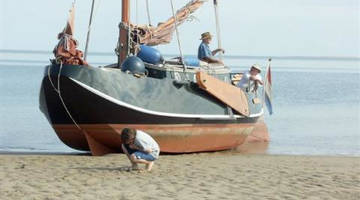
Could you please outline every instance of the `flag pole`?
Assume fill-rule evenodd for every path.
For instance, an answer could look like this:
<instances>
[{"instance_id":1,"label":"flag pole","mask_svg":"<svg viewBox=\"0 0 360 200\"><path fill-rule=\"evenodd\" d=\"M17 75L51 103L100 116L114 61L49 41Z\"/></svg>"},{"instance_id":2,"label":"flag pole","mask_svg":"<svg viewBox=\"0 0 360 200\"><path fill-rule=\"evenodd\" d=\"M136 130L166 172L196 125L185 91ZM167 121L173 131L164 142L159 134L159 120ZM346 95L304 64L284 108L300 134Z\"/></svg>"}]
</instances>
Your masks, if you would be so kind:
<instances>
[{"instance_id":1,"label":"flag pole","mask_svg":"<svg viewBox=\"0 0 360 200\"><path fill-rule=\"evenodd\" d=\"M264 106L265 98L265 91L268 80L267 82L267 76L268 68L270 67L271 59L270 57L268 60L268 63L265 70L264 82L263 91L263 104Z\"/></svg>"},{"instance_id":2,"label":"flag pole","mask_svg":"<svg viewBox=\"0 0 360 200\"><path fill-rule=\"evenodd\" d=\"M272 59L270 57L268 60L268 64L266 68L264 79L263 92L263 97L262 106L264 109L264 105L266 100L266 92L268 85L269 84L270 84L268 80L268 77L269 73L268 75L270 68ZM272 109L271 111L269 110L270 115L272 113Z\"/></svg>"}]
</instances>

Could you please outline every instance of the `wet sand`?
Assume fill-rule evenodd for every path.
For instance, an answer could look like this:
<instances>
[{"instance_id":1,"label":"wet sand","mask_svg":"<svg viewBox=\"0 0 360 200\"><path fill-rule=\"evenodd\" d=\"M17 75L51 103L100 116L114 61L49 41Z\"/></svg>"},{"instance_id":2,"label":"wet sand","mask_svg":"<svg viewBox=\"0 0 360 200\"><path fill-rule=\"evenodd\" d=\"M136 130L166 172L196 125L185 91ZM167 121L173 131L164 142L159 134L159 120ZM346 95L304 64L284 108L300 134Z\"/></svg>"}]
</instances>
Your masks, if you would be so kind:
<instances>
[{"instance_id":1,"label":"wet sand","mask_svg":"<svg viewBox=\"0 0 360 200\"><path fill-rule=\"evenodd\" d=\"M162 155L151 172L128 171L129 163L124 154L114 154L101 157L93 157L86 155L30 155L4 154L0 155L0 189L1 199L118 199L122 200L133 199L192 199L330 199L360 199L360 157L293 156L261 155L243 154L228 152L192 154L180 155Z\"/></svg>"}]
</instances>

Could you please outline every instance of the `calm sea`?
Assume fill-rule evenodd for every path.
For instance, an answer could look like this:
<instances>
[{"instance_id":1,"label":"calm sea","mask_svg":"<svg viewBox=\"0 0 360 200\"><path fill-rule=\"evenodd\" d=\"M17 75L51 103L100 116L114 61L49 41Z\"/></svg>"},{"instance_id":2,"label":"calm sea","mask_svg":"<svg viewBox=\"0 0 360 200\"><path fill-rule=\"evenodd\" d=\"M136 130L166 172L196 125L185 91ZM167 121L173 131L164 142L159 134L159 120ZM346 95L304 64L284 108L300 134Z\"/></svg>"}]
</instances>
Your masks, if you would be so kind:
<instances>
[{"instance_id":1,"label":"calm sea","mask_svg":"<svg viewBox=\"0 0 360 200\"><path fill-rule=\"evenodd\" d=\"M269 129L271 140L267 152L271 154L329 155L345 155L360 156L360 60L349 58L283 58L273 58L272 66L273 92L273 100L274 114L270 116L266 114L265 119ZM44 67L51 56L48 52L6 51L0 51L0 151L21 152L76 152L63 144L57 137L44 116L40 111L38 101L40 82L43 75ZM235 71L246 70L252 63L258 63L265 67L267 59L262 57L255 58L234 56L225 58L226 63ZM96 66L115 62L116 58L110 54L94 54L89 56L89 62Z\"/></svg>"}]
</instances>

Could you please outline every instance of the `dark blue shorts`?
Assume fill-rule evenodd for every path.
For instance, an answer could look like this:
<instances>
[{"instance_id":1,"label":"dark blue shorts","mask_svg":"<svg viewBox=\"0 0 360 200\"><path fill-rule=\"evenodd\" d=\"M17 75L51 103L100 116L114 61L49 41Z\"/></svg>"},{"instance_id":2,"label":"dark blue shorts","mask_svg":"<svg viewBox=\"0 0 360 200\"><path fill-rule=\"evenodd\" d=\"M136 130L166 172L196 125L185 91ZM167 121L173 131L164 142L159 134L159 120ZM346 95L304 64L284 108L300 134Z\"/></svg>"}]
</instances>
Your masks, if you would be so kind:
<instances>
[{"instance_id":1,"label":"dark blue shorts","mask_svg":"<svg viewBox=\"0 0 360 200\"><path fill-rule=\"evenodd\" d=\"M137 151L132 154L134 154L136 158L145 160L149 161L153 161L155 160L154 156L153 156L150 154L139 151Z\"/></svg>"},{"instance_id":2,"label":"dark blue shorts","mask_svg":"<svg viewBox=\"0 0 360 200\"><path fill-rule=\"evenodd\" d=\"M134 154L137 159L141 159L149 161L154 161L155 159L155 157L150 154L139 151L135 149L130 148L129 145L124 144L124 145L127 150L129 154L130 155Z\"/></svg>"}]
</instances>

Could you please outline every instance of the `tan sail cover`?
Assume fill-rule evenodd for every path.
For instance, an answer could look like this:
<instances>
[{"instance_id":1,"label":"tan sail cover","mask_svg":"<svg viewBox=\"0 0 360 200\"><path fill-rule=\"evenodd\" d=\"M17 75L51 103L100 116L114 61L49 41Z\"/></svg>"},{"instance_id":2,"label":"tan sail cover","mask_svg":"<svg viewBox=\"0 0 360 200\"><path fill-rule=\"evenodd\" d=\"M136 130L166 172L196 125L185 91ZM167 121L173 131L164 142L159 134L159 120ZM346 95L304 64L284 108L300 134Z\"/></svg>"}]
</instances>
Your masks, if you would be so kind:
<instances>
[{"instance_id":1,"label":"tan sail cover","mask_svg":"<svg viewBox=\"0 0 360 200\"><path fill-rule=\"evenodd\" d=\"M175 21L174 17L170 17L168 20L162 23L159 23L157 27L150 26L146 25L142 25L130 24L131 28L137 33L137 38L139 43L152 46L162 44L169 43L172 39L173 32L175 31ZM176 13L177 25L180 25L193 13L208 0L192 0L182 8L177 11Z\"/></svg>"},{"instance_id":2,"label":"tan sail cover","mask_svg":"<svg viewBox=\"0 0 360 200\"><path fill-rule=\"evenodd\" d=\"M245 116L249 116L249 108L247 96L245 94L241 89L230 84L220 80L212 76L211 76L204 72L197 72L196 76L199 87L203 89L215 97L241 114Z\"/></svg>"},{"instance_id":3,"label":"tan sail cover","mask_svg":"<svg viewBox=\"0 0 360 200\"><path fill-rule=\"evenodd\" d=\"M82 59L83 55L83 52L77 49L78 43L72 36L74 32L74 22L75 12L74 3L71 9L70 8L69 18L68 18L66 26L62 32L58 34L59 43L56 45L53 51L55 58L59 60L64 64L79 65L87 65L87 62Z\"/></svg>"}]
</instances>

